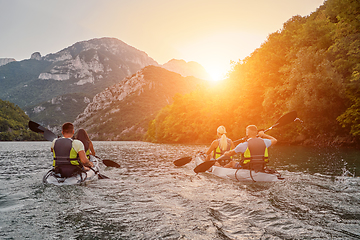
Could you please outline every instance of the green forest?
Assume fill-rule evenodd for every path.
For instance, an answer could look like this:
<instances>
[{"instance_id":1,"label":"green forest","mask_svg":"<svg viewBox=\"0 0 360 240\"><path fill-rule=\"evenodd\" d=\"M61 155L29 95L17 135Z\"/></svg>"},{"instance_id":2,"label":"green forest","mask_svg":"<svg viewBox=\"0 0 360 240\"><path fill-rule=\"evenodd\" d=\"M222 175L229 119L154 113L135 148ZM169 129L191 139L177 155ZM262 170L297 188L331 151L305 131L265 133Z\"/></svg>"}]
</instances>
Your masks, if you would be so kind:
<instances>
[{"instance_id":1,"label":"green forest","mask_svg":"<svg viewBox=\"0 0 360 240\"><path fill-rule=\"evenodd\" d=\"M360 133L360 0L328 0L314 12L307 17L294 16L283 24L282 29L269 35L262 45L246 58L232 63L232 68L226 79L213 86L207 87L185 95L177 95L174 99L174 103L163 108L158 114L155 119L150 122L146 137L147 141L170 143L210 143L216 136L216 128L222 124L226 127L229 137L235 140L245 136L245 127L250 124L266 129L275 123L280 116L295 109L303 123L295 122L282 127L272 129L269 133L285 143L298 143L310 145L353 145L359 143Z\"/></svg>"},{"instance_id":2,"label":"green forest","mask_svg":"<svg viewBox=\"0 0 360 240\"><path fill-rule=\"evenodd\" d=\"M17 141L40 140L45 140L42 135L32 132L28 127L29 118L20 107L11 103L7 101L0 100L0 141Z\"/></svg>"}]
</instances>

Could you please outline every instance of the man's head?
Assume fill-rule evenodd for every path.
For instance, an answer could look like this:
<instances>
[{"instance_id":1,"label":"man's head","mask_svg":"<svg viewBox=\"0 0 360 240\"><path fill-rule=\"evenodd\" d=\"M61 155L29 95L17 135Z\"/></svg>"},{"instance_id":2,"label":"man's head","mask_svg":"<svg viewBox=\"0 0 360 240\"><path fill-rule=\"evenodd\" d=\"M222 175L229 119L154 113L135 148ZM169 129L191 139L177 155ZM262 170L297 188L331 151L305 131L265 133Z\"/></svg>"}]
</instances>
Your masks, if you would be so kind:
<instances>
[{"instance_id":1,"label":"man's head","mask_svg":"<svg viewBox=\"0 0 360 240\"><path fill-rule=\"evenodd\" d=\"M256 126L254 125L250 125L246 127L246 133L247 137L253 138L257 136L258 132L258 130Z\"/></svg>"},{"instance_id":2,"label":"man's head","mask_svg":"<svg viewBox=\"0 0 360 240\"><path fill-rule=\"evenodd\" d=\"M62 127L62 134L65 136L67 136L72 135L69 137L72 137L74 133L74 127L72 123L68 122L67 122L63 124Z\"/></svg>"}]
</instances>

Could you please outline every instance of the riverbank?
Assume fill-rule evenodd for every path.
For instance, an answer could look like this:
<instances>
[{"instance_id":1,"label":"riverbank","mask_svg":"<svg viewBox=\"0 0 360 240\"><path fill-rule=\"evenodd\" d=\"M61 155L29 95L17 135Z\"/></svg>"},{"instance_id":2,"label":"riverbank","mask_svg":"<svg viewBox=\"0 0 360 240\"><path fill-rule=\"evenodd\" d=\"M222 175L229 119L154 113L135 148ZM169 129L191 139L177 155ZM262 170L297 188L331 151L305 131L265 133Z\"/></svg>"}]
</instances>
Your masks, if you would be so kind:
<instances>
[{"instance_id":1,"label":"riverbank","mask_svg":"<svg viewBox=\"0 0 360 240\"><path fill-rule=\"evenodd\" d=\"M310 137L305 136L304 134L300 134L300 135L296 137L293 141L283 142L279 144L283 144L285 143L291 145L311 146L320 147L344 147L359 148L360 146L360 140L354 137L350 136L329 136L329 134L320 134L316 136Z\"/></svg>"}]
</instances>

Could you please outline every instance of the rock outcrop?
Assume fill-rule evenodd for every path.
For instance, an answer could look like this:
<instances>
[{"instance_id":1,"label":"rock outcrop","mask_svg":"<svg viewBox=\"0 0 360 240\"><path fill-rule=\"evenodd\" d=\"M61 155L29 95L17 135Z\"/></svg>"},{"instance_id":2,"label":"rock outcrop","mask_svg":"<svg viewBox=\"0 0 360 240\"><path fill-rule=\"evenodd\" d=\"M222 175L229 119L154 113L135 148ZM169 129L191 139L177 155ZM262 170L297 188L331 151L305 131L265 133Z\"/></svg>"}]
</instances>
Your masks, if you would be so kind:
<instances>
[{"instance_id":1,"label":"rock outcrop","mask_svg":"<svg viewBox=\"0 0 360 240\"><path fill-rule=\"evenodd\" d=\"M41 60L41 56L40 52L35 52L31 55L30 59L32 59L40 61Z\"/></svg>"},{"instance_id":2,"label":"rock outcrop","mask_svg":"<svg viewBox=\"0 0 360 240\"><path fill-rule=\"evenodd\" d=\"M16 61L14 58L0 58L0 66L2 66L8 64L8 63Z\"/></svg>"},{"instance_id":3,"label":"rock outcrop","mask_svg":"<svg viewBox=\"0 0 360 240\"><path fill-rule=\"evenodd\" d=\"M192 77L183 77L179 74L168 71L160 67L148 66L133 75L95 95L92 101L76 119L74 124L78 128L85 128L88 132L91 138L95 140L142 140L143 135L146 133L149 121L155 117L159 110L172 102L174 96L178 93L184 94L195 90L197 86L205 84L205 81Z\"/></svg>"},{"instance_id":4,"label":"rock outcrop","mask_svg":"<svg viewBox=\"0 0 360 240\"><path fill-rule=\"evenodd\" d=\"M79 42L55 54L46 55L43 59L54 63L51 69L41 73L38 79L45 80L53 80L57 81L74 80L76 85L83 85L87 83L93 84L97 81L101 81L105 78L112 74L120 73L124 77L132 74L138 70L150 65L159 65L156 61L149 57L146 53L128 45L120 40L113 38L102 38L100 39L94 39L87 41Z\"/></svg>"}]
</instances>

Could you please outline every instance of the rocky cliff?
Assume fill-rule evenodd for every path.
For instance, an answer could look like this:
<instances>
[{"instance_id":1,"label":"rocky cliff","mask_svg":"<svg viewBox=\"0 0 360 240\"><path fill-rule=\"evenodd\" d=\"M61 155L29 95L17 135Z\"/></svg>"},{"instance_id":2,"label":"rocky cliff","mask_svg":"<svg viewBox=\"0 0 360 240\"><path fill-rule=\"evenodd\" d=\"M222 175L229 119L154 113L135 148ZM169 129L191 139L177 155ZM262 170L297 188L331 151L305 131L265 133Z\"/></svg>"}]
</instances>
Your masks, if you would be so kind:
<instances>
[{"instance_id":1,"label":"rocky cliff","mask_svg":"<svg viewBox=\"0 0 360 240\"><path fill-rule=\"evenodd\" d=\"M78 114L82 112L88 103L85 99L92 99L94 95L100 92L106 88L115 84L139 70L149 65L159 65L156 61L149 57L146 53L128 45L120 40L113 38L101 38L79 42L56 53L43 56L38 52L33 53L30 59L5 65L0 67L0 76L1 82L0 95L0 99L7 100L16 104L26 111L30 118L43 124L48 125L58 125L65 121L73 121Z\"/></svg>"},{"instance_id":2,"label":"rocky cliff","mask_svg":"<svg viewBox=\"0 0 360 240\"><path fill-rule=\"evenodd\" d=\"M0 66L8 64L8 63L16 61L14 58L0 58Z\"/></svg>"},{"instance_id":3,"label":"rocky cliff","mask_svg":"<svg viewBox=\"0 0 360 240\"><path fill-rule=\"evenodd\" d=\"M0 98L14 103L22 108L31 119L49 127L57 126L65 121L74 121L75 117L83 112L89 102L96 94L113 85L119 83L125 78L150 65L159 66L159 64L145 53L115 38L100 38L86 41L78 42L58 52L43 56L38 52L34 52L29 59L0 66L0 78L1 82L0 93ZM162 67L186 76L196 76L202 79L206 79L205 72L201 65L194 62L187 63L182 60L171 60ZM9 59L2 63L8 63L13 60Z\"/></svg>"},{"instance_id":4,"label":"rocky cliff","mask_svg":"<svg viewBox=\"0 0 360 240\"><path fill-rule=\"evenodd\" d=\"M42 58L43 60L52 62L54 63L50 69L41 73L38 78L44 80L52 80L59 81L74 80L74 85L83 85L87 83L93 84L97 81L103 82L105 78L109 75L116 73L124 77L132 74L138 70L150 65L159 65L156 61L149 57L146 53L128 45L120 40L113 38L102 38L100 39L94 39L87 41L79 42L55 54L49 54Z\"/></svg>"},{"instance_id":5,"label":"rocky cliff","mask_svg":"<svg viewBox=\"0 0 360 240\"><path fill-rule=\"evenodd\" d=\"M196 89L197 86L205 85L205 81L192 77L183 77L179 74L164 69L160 67L148 66L133 75L95 95L92 101L76 119L74 124L78 128L85 128L93 140L141 140L147 129L149 121L154 118L157 113L160 109L168 104L172 103L172 99L176 93L188 93Z\"/></svg>"}]
</instances>

